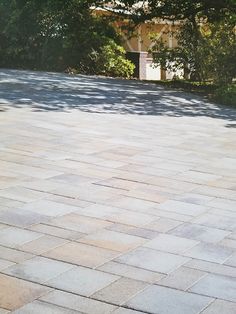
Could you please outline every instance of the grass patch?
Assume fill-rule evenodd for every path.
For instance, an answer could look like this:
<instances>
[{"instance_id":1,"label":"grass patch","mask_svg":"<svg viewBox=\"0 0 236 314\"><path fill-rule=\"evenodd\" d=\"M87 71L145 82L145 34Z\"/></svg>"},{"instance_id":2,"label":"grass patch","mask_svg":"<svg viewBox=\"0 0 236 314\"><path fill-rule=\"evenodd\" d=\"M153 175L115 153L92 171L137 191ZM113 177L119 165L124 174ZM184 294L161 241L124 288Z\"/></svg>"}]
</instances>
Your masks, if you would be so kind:
<instances>
[{"instance_id":1,"label":"grass patch","mask_svg":"<svg viewBox=\"0 0 236 314\"><path fill-rule=\"evenodd\" d=\"M215 91L213 99L214 100L225 105L228 105L236 108L236 84L228 84L230 85L220 87Z\"/></svg>"},{"instance_id":2,"label":"grass patch","mask_svg":"<svg viewBox=\"0 0 236 314\"><path fill-rule=\"evenodd\" d=\"M207 98L208 100L221 104L234 107L236 108L236 85L235 83L224 86L220 86L212 83L213 82L204 82L206 83L198 82L193 82L185 80L172 80L170 81L156 81L151 83L154 83L164 86L168 88L189 92L196 94L201 95Z\"/></svg>"}]
</instances>

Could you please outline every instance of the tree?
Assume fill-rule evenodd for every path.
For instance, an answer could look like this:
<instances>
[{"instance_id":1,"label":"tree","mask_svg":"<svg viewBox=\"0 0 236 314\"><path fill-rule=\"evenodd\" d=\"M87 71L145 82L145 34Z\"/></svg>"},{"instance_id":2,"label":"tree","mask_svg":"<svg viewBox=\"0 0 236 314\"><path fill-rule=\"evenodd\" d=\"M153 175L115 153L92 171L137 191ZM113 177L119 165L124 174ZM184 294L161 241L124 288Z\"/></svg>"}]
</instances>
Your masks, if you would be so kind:
<instances>
[{"instance_id":1,"label":"tree","mask_svg":"<svg viewBox=\"0 0 236 314\"><path fill-rule=\"evenodd\" d=\"M152 53L155 65L161 65L163 69L174 71L184 68L186 77L192 80L201 81L213 80L216 83L230 83L236 75L236 68L235 64L236 54L236 36L233 19L228 18L223 20L212 23L201 23L196 30L194 28L191 22L187 21L174 33L178 41L178 46L170 49L164 41L154 41L154 44L150 52Z\"/></svg>"},{"instance_id":2,"label":"tree","mask_svg":"<svg viewBox=\"0 0 236 314\"><path fill-rule=\"evenodd\" d=\"M112 48L119 44L119 37L107 18L103 16L94 15L91 7L97 2L89 0L0 0L0 24L1 28L0 47L0 66L62 71L69 67L74 68L80 72L95 74L104 74L105 64L96 65L97 59L93 56L102 52L104 47L110 46ZM122 75L132 75L132 64L127 61L127 68L124 73L118 72ZM126 60L123 54L122 59Z\"/></svg>"},{"instance_id":3,"label":"tree","mask_svg":"<svg viewBox=\"0 0 236 314\"><path fill-rule=\"evenodd\" d=\"M169 48L167 43L161 40L156 41L153 35L154 44L151 50L156 65L161 65L163 69L172 70L185 69L185 73L193 79L200 81L212 79L216 82L221 82L226 83L232 81L236 74L235 57L236 46L235 31L236 0L149 0L145 1L129 0L120 0L117 5L117 1L113 1L114 5L121 15L128 15L136 24L157 19L168 20L174 24L178 23L177 31L167 31L169 36L175 36L178 41L178 47L173 48Z\"/></svg>"},{"instance_id":4,"label":"tree","mask_svg":"<svg viewBox=\"0 0 236 314\"><path fill-rule=\"evenodd\" d=\"M103 3L112 3L112 7L117 9L122 15L127 15L138 23L158 18L170 20L182 20L191 19L197 16L203 16L207 17L209 21L213 21L218 20L225 16L226 13L235 13L236 9L236 0L168 0L147 0L143 1L137 0L118 0L108 1L104 0Z\"/></svg>"}]
</instances>

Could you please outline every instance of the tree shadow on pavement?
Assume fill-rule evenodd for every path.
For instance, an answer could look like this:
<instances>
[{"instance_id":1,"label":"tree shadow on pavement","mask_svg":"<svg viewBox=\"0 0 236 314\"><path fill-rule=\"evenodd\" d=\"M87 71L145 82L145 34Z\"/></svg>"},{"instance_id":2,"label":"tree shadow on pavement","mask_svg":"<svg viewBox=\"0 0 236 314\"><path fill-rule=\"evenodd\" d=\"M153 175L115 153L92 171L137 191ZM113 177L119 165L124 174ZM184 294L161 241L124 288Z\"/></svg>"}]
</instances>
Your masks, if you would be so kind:
<instances>
[{"instance_id":1,"label":"tree shadow on pavement","mask_svg":"<svg viewBox=\"0 0 236 314\"><path fill-rule=\"evenodd\" d=\"M5 111L13 107L15 108L28 107L35 111L58 111L71 112L71 110L79 110L92 113L129 114L180 117L186 116L197 117L202 116L223 119L230 121L235 121L236 115L235 109L209 103L201 97L188 93L169 89L153 84L137 81L87 76L71 76L66 74L11 70L0 70L0 111Z\"/></svg>"}]
</instances>

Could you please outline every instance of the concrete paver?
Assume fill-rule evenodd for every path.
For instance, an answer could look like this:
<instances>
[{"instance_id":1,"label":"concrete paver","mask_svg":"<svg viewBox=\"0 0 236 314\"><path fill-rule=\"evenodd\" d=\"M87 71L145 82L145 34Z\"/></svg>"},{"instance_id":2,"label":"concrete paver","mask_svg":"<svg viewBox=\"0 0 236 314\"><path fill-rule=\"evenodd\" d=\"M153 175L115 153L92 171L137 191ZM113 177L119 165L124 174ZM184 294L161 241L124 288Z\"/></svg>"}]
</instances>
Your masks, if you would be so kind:
<instances>
[{"instance_id":1,"label":"concrete paver","mask_svg":"<svg viewBox=\"0 0 236 314\"><path fill-rule=\"evenodd\" d=\"M128 306L138 310L141 310L145 312L159 314L193 314L198 313L202 310L209 304L212 302L212 299L207 297L189 293L178 290L157 286L151 286L138 294L129 301L127 303Z\"/></svg>"},{"instance_id":2,"label":"concrete paver","mask_svg":"<svg viewBox=\"0 0 236 314\"><path fill-rule=\"evenodd\" d=\"M0 313L133 314L201 314L236 313L235 289L236 267L236 198L235 161L236 151L235 134L236 110L212 104L200 97L142 82L83 76L72 76L64 74L8 70L1 70L0 78Z\"/></svg>"}]
</instances>

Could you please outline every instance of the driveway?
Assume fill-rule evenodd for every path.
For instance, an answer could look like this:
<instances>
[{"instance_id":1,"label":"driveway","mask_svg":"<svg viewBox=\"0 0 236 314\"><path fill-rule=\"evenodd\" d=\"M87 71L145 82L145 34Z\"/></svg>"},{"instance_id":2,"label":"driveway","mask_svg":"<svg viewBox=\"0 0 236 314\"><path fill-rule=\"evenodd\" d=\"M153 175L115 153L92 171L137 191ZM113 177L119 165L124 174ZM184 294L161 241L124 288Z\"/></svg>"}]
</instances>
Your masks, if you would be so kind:
<instances>
[{"instance_id":1,"label":"driveway","mask_svg":"<svg viewBox=\"0 0 236 314\"><path fill-rule=\"evenodd\" d=\"M10 313L121 314L151 313L156 314L236 314L236 158L236 110L212 104L197 96L141 82L82 76L69 76L64 74L7 70L1 70L0 75L0 292L0 313Z\"/></svg>"}]
</instances>

